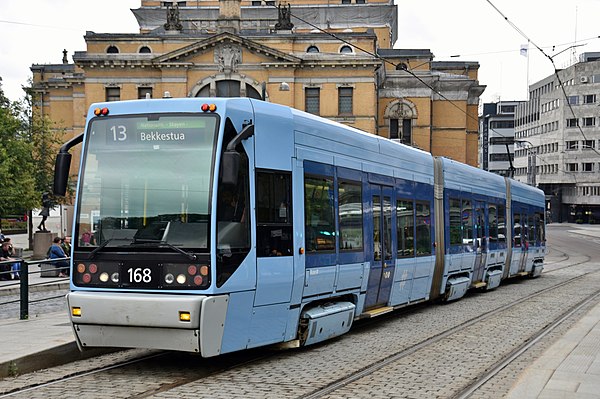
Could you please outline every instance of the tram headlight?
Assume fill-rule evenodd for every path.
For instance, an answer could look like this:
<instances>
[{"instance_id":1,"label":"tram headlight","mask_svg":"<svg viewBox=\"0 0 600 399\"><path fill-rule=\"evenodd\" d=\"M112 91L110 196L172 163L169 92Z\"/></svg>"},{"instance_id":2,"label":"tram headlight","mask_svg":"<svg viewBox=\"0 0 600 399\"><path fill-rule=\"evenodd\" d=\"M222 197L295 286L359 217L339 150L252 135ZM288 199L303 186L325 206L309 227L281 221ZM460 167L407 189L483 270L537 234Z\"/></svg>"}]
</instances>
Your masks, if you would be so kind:
<instances>
[{"instance_id":1,"label":"tram headlight","mask_svg":"<svg viewBox=\"0 0 600 399\"><path fill-rule=\"evenodd\" d=\"M114 287L118 285L120 281L119 270L119 264L116 262L88 262L84 260L82 261L76 261L74 264L73 281L75 285L83 286L106 287Z\"/></svg>"},{"instance_id":2,"label":"tram headlight","mask_svg":"<svg viewBox=\"0 0 600 399\"><path fill-rule=\"evenodd\" d=\"M162 271L163 287L169 289L207 289L210 285L210 266L205 263L188 264L170 263L164 263Z\"/></svg>"},{"instance_id":3,"label":"tram headlight","mask_svg":"<svg viewBox=\"0 0 600 399\"><path fill-rule=\"evenodd\" d=\"M109 274L106 272L100 273L99 280L104 283L108 282L109 278Z\"/></svg>"}]
</instances>

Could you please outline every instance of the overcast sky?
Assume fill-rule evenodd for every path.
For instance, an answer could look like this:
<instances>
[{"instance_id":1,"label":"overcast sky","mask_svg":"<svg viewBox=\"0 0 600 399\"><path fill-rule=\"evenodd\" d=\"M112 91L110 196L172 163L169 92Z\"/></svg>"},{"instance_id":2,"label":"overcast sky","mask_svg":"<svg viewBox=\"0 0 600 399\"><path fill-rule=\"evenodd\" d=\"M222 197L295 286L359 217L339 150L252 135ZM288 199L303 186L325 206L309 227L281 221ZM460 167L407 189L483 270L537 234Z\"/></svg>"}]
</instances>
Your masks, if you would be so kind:
<instances>
[{"instance_id":1,"label":"overcast sky","mask_svg":"<svg viewBox=\"0 0 600 399\"><path fill-rule=\"evenodd\" d=\"M485 102L504 100L525 100L527 95L527 85L539 81L554 72L554 65L535 46L539 46L559 69L571 65L581 52L600 51L600 0L455 0L451 2L443 0L395 0L398 7L398 38L395 47L406 49L430 49L438 61L475 61L480 64L479 82L487 87L481 98ZM130 9L140 7L141 0L105 0L98 2L75 0L2 0L0 4L0 74L3 90L9 99L18 100L23 96L22 85L26 85L31 73L31 64L61 63L63 49L67 50L70 63L74 52L86 50L83 36L87 30L103 33L124 33L139 32L138 25ZM520 55L520 47L527 44L528 39L532 41L529 45L529 58Z\"/></svg>"}]
</instances>

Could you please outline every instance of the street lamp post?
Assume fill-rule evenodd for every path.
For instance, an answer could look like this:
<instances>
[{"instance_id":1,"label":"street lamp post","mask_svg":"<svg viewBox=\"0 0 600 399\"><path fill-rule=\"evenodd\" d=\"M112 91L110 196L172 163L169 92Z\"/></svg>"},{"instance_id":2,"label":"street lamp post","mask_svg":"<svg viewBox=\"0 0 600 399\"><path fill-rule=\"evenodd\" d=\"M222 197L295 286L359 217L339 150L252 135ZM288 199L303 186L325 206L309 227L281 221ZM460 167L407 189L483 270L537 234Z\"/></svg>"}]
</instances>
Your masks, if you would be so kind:
<instances>
[{"instance_id":1,"label":"street lamp post","mask_svg":"<svg viewBox=\"0 0 600 399\"><path fill-rule=\"evenodd\" d=\"M530 141L526 140L515 140L514 143L521 145L525 143L530 145L530 148L525 148L528 152L527 175L527 184L535 187L537 185L536 178L536 149Z\"/></svg>"}]
</instances>

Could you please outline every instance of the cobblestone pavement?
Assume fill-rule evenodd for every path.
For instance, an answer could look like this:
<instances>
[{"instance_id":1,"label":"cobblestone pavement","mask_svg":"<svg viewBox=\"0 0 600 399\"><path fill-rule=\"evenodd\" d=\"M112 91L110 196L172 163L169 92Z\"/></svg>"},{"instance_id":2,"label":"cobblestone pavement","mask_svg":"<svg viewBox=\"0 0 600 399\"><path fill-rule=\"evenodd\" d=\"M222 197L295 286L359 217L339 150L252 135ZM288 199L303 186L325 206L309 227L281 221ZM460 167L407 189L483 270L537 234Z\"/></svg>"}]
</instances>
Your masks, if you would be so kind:
<instances>
[{"instance_id":1,"label":"cobblestone pavement","mask_svg":"<svg viewBox=\"0 0 600 399\"><path fill-rule=\"evenodd\" d=\"M444 398L452 396L562 313L600 288L600 263L561 244L556 246L555 257L548 263L554 271L534 280L519 280L502 286L492 292L471 294L462 300L444 305L421 306L373 323L358 323L349 334L313 347L276 352L271 347L208 359L183 353L171 353L153 360L88 376L82 376L41 389L13 395L17 398L64 398L79 397L113 398L137 396L163 398L294 398L301 397L382 360L394 353L407 349L424 340L515 300L553 286L584 273L591 273L587 279L580 279L523 302L507 311L500 312L484 322L475 323L450 336L400 359L371 374L329 394L327 398ZM520 372L579 317L575 315L547 337L477 391L473 398L501 398L507 393ZM89 370L88 360L33 374L48 379L52 373L68 375L70 370ZM245 356L265 354L264 358L218 372L218 367L227 367ZM0 381L0 392L4 392L31 377L24 376ZM95 361L110 364L111 356L134 356L140 352L123 351ZM569 268L560 268L577 262L582 264Z\"/></svg>"},{"instance_id":2,"label":"cobblestone pavement","mask_svg":"<svg viewBox=\"0 0 600 399\"><path fill-rule=\"evenodd\" d=\"M63 311L67 313L67 308L65 296L68 292L68 289L56 290L33 292L29 292L29 317L34 318L38 315L47 313ZM20 316L20 295L7 295L5 296L0 296L0 319L18 319Z\"/></svg>"}]
</instances>

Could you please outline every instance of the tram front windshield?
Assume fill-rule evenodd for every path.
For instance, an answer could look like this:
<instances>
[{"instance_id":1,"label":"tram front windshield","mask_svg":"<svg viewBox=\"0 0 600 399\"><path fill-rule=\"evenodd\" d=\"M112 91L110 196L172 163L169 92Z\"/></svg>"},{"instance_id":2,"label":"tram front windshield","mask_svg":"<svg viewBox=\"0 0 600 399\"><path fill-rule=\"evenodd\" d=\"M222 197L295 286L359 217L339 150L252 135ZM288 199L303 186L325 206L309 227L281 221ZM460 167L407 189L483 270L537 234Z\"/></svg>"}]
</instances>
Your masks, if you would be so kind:
<instances>
[{"instance_id":1,"label":"tram front windshield","mask_svg":"<svg viewBox=\"0 0 600 399\"><path fill-rule=\"evenodd\" d=\"M210 204L209 204L218 120L216 115L154 114L150 116L97 117L90 122L85 149L84 162L81 177L78 213L76 221L76 250L93 250L99 246L108 250L128 248L156 248L164 246L204 250L208 247Z\"/></svg>"}]
</instances>

